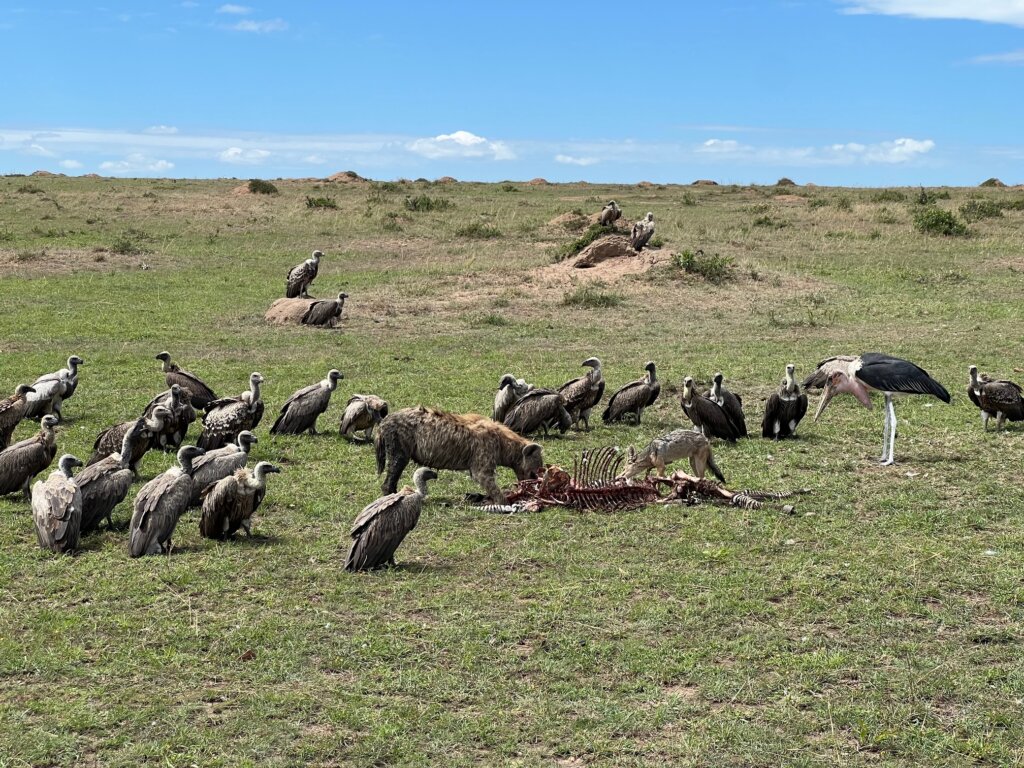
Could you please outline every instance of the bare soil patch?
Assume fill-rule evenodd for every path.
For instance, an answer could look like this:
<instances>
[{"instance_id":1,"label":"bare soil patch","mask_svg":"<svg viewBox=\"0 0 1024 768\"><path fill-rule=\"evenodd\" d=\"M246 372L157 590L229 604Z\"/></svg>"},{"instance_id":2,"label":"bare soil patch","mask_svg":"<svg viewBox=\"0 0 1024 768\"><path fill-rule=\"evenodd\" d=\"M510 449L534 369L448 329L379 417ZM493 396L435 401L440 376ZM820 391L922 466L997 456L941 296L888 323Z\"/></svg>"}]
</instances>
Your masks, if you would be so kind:
<instances>
[{"instance_id":1,"label":"bare soil patch","mask_svg":"<svg viewBox=\"0 0 1024 768\"><path fill-rule=\"evenodd\" d=\"M269 323L280 325L301 324L302 318L310 306L316 299L298 298L286 298L282 297L274 301L265 314L265 318Z\"/></svg>"},{"instance_id":2,"label":"bare soil patch","mask_svg":"<svg viewBox=\"0 0 1024 768\"><path fill-rule=\"evenodd\" d=\"M71 274L79 272L110 272L123 270L147 268L153 263L152 255L142 254L118 254L105 250L77 249L48 249L35 253L20 252L8 249L0 249L0 266L4 273L21 277L35 277Z\"/></svg>"}]
</instances>

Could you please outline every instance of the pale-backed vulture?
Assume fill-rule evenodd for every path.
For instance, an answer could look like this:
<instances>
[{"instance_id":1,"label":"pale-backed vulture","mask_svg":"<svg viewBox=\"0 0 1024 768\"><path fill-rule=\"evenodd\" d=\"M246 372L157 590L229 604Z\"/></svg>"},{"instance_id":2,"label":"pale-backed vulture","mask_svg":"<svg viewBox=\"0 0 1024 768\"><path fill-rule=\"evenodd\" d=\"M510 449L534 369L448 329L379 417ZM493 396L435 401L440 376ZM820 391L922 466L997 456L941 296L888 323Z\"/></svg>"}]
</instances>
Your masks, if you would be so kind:
<instances>
[{"instance_id":1,"label":"pale-backed vulture","mask_svg":"<svg viewBox=\"0 0 1024 768\"><path fill-rule=\"evenodd\" d=\"M134 473L138 474L140 464L146 452L153 447L156 435L160 434L167 420L171 418L171 411L163 405L157 405L152 410L149 416L124 422L110 427L99 434L94 443L92 454L87 462L87 466L91 466L108 456L122 450L124 436L131 431L137 431L139 439L133 442L131 448L131 455L127 462Z\"/></svg>"},{"instance_id":2,"label":"pale-backed vulture","mask_svg":"<svg viewBox=\"0 0 1024 768\"><path fill-rule=\"evenodd\" d=\"M378 499L364 508L353 523L350 534L353 540L345 564L345 570L352 571L375 569L385 565L395 566L394 553L407 535L417 524L424 500L427 495L427 481L437 479L437 473L426 467L421 467L412 475L415 488L405 487L397 492Z\"/></svg>"},{"instance_id":3,"label":"pale-backed vulture","mask_svg":"<svg viewBox=\"0 0 1024 768\"><path fill-rule=\"evenodd\" d=\"M1024 421L1024 398L1020 385L1008 380L994 380L986 376L979 376L977 366L971 365L969 369L970 379L968 390L969 397L981 412L983 428L987 430L988 418L995 416L997 421L997 430L1003 429L1006 421Z\"/></svg>"},{"instance_id":4,"label":"pale-backed vulture","mask_svg":"<svg viewBox=\"0 0 1024 768\"><path fill-rule=\"evenodd\" d=\"M37 418L45 414L55 414L58 419L62 419L62 405L64 400L70 399L77 389L78 379L78 367L84 364L84 360L75 354L67 359L67 367L39 377L32 385L34 391L27 396L28 406L25 418Z\"/></svg>"},{"instance_id":5,"label":"pale-backed vulture","mask_svg":"<svg viewBox=\"0 0 1024 768\"><path fill-rule=\"evenodd\" d=\"M32 488L31 506L38 541L41 548L57 553L72 553L77 549L80 538L82 511L82 493L72 478L73 468L82 466L82 462L70 453L60 457L58 468L44 481L37 481Z\"/></svg>"},{"instance_id":6,"label":"pale-backed vulture","mask_svg":"<svg viewBox=\"0 0 1024 768\"><path fill-rule=\"evenodd\" d=\"M235 441L239 433L244 430L253 431L261 420L264 412L264 404L261 398L260 385L265 379L259 372L253 372L249 378L250 389L236 397L222 398L209 403L203 420L204 426L197 443L198 447L208 450L216 449Z\"/></svg>"},{"instance_id":7,"label":"pale-backed vulture","mask_svg":"<svg viewBox=\"0 0 1024 768\"><path fill-rule=\"evenodd\" d=\"M187 391L178 384L172 384L170 389L160 393L149 402L144 410L143 417L150 417L157 406L164 406L171 415L164 420L163 428L153 434L152 448L175 454L185 440L189 427L196 419L196 412L192 405Z\"/></svg>"},{"instance_id":8,"label":"pale-backed vulture","mask_svg":"<svg viewBox=\"0 0 1024 768\"><path fill-rule=\"evenodd\" d=\"M654 217L652 212L648 212L644 219L636 222L632 228L630 241L631 245L635 251L640 252L652 237L655 231Z\"/></svg>"},{"instance_id":9,"label":"pale-backed vulture","mask_svg":"<svg viewBox=\"0 0 1024 768\"><path fill-rule=\"evenodd\" d=\"M535 388L522 397L507 413L503 423L519 435L526 436L542 429L546 437L549 429L557 428L563 435L572 425L572 418L565 406L564 398L557 392L547 389Z\"/></svg>"},{"instance_id":10,"label":"pale-backed vulture","mask_svg":"<svg viewBox=\"0 0 1024 768\"><path fill-rule=\"evenodd\" d=\"M565 402L565 406L571 417L573 426L577 428L581 420L589 431L589 416L593 408L602 398L605 388L605 382L602 375L601 362L597 357L592 357L582 362L581 366L590 367L591 371L562 385L558 390Z\"/></svg>"},{"instance_id":11,"label":"pale-backed vulture","mask_svg":"<svg viewBox=\"0 0 1024 768\"><path fill-rule=\"evenodd\" d=\"M26 498L30 498L30 484L33 478L48 467L54 459L56 452L56 441L55 428L58 422L58 418L50 413L41 417L40 430L36 435L13 444L0 452L0 496L21 491Z\"/></svg>"},{"instance_id":12,"label":"pale-backed vulture","mask_svg":"<svg viewBox=\"0 0 1024 768\"><path fill-rule=\"evenodd\" d=\"M184 446L177 452L178 466L170 468L143 486L136 497L130 527L129 554L134 558L150 554L169 553L173 547L171 538L180 516L187 508L192 489L192 463L195 457L202 455L202 449L192 446Z\"/></svg>"},{"instance_id":13,"label":"pale-backed vulture","mask_svg":"<svg viewBox=\"0 0 1024 768\"><path fill-rule=\"evenodd\" d=\"M17 426L25 416L29 406L27 399L27 394L35 392L34 388L26 384L21 384L16 387L15 393L0 401L0 450L6 448L10 443L11 438Z\"/></svg>"},{"instance_id":14,"label":"pale-backed vulture","mask_svg":"<svg viewBox=\"0 0 1024 768\"><path fill-rule=\"evenodd\" d=\"M209 402L218 399L211 388L197 376L189 371L183 369L171 360L170 352L164 351L155 356L155 359L162 361L162 368L168 388L172 388L177 383L187 394L193 408L200 410L204 409Z\"/></svg>"},{"instance_id":15,"label":"pale-backed vulture","mask_svg":"<svg viewBox=\"0 0 1024 768\"><path fill-rule=\"evenodd\" d=\"M251 431L241 431L235 443L207 452L193 460L193 490L189 506L196 507L201 504L201 494L209 486L230 475L247 464L252 445L258 443L258 439Z\"/></svg>"},{"instance_id":16,"label":"pale-backed vulture","mask_svg":"<svg viewBox=\"0 0 1024 768\"><path fill-rule=\"evenodd\" d=\"M135 477L131 464L134 448L137 443L148 443L150 439L143 419L138 419L132 429L125 433L120 450L83 469L74 480L82 492L83 499L81 533L86 534L98 528L101 520L106 519L108 531L113 529L112 514L114 508L124 500Z\"/></svg>"},{"instance_id":17,"label":"pale-backed vulture","mask_svg":"<svg viewBox=\"0 0 1024 768\"><path fill-rule=\"evenodd\" d=\"M311 258L291 268L288 273L286 283L286 298L308 297L308 288L317 275L320 261L324 254L317 250L312 253Z\"/></svg>"},{"instance_id":18,"label":"pale-backed vulture","mask_svg":"<svg viewBox=\"0 0 1024 768\"><path fill-rule=\"evenodd\" d=\"M525 395L535 387L522 379L517 379L513 374L507 373L500 378L498 391L495 395L494 404L492 411L492 419L502 423L509 410Z\"/></svg>"},{"instance_id":19,"label":"pale-backed vulture","mask_svg":"<svg viewBox=\"0 0 1024 768\"><path fill-rule=\"evenodd\" d=\"M266 490L266 474L271 473L281 473L281 468L262 460L251 471L241 468L203 490L202 513L199 525L201 535L206 538L223 540L231 537L241 528L251 537L251 519L263 501Z\"/></svg>"},{"instance_id":20,"label":"pale-backed vulture","mask_svg":"<svg viewBox=\"0 0 1024 768\"><path fill-rule=\"evenodd\" d=\"M364 441L371 442L375 426L388 416L389 408L388 402L377 396L371 395L354 394L350 397L340 421L339 430L340 435L354 440L354 433L358 430L362 430Z\"/></svg>"},{"instance_id":21,"label":"pale-backed vulture","mask_svg":"<svg viewBox=\"0 0 1024 768\"><path fill-rule=\"evenodd\" d=\"M796 428L807 412L808 404L807 395L801 392L799 384L795 381L795 365L791 363L786 365L786 377L776 392L771 395L767 401L762 426L762 437L777 440L788 437L796 437Z\"/></svg>"},{"instance_id":22,"label":"pale-backed vulture","mask_svg":"<svg viewBox=\"0 0 1024 768\"><path fill-rule=\"evenodd\" d=\"M345 376L339 371L331 368L325 379L296 391L283 405L279 416L269 431L273 434L300 434L308 430L311 435L316 435L316 422L320 414L327 410L331 396L337 386L337 382Z\"/></svg>"},{"instance_id":23,"label":"pale-backed vulture","mask_svg":"<svg viewBox=\"0 0 1024 768\"><path fill-rule=\"evenodd\" d=\"M336 299L317 300L311 303L301 318L301 324L335 328L341 320L345 300L349 295L344 292L339 292Z\"/></svg>"},{"instance_id":24,"label":"pale-backed vulture","mask_svg":"<svg viewBox=\"0 0 1024 768\"><path fill-rule=\"evenodd\" d=\"M640 425L643 410L654 403L659 396L661 386L656 376L656 367L654 361L648 361L644 367L647 372L643 378L636 380L625 385L612 395L602 417L603 423L610 423L622 420L625 415L632 415L635 419L635 423Z\"/></svg>"},{"instance_id":25,"label":"pale-backed vulture","mask_svg":"<svg viewBox=\"0 0 1024 768\"><path fill-rule=\"evenodd\" d=\"M720 406L725 412L736 427L740 438L748 435L742 405L742 399L737 395L726 389L723 384L724 376L720 371L714 374L711 387L705 396Z\"/></svg>"},{"instance_id":26,"label":"pale-backed vulture","mask_svg":"<svg viewBox=\"0 0 1024 768\"><path fill-rule=\"evenodd\" d=\"M604 207L600 213L598 223L604 226L611 226L622 216L622 212L615 200L610 200Z\"/></svg>"},{"instance_id":27,"label":"pale-backed vulture","mask_svg":"<svg viewBox=\"0 0 1024 768\"><path fill-rule=\"evenodd\" d=\"M680 401L684 413L693 423L696 429L707 437L716 437L734 442L740 435L737 427L722 408L715 402L697 392L692 378L687 376L684 380Z\"/></svg>"}]
</instances>

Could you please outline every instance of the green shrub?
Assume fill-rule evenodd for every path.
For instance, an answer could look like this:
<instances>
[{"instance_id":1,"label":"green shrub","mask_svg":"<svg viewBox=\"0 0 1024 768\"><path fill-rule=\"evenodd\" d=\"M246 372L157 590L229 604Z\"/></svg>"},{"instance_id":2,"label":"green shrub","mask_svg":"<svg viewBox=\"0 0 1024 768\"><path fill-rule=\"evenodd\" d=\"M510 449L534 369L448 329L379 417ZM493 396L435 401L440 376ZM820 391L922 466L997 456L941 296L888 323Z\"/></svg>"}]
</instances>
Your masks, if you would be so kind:
<instances>
[{"instance_id":1,"label":"green shrub","mask_svg":"<svg viewBox=\"0 0 1024 768\"><path fill-rule=\"evenodd\" d=\"M506 192L510 192L512 193L519 192L519 189L514 185L510 183L504 183L501 187L501 191Z\"/></svg>"},{"instance_id":2,"label":"green shrub","mask_svg":"<svg viewBox=\"0 0 1024 768\"><path fill-rule=\"evenodd\" d=\"M917 205L931 205L940 200L946 200L950 199L950 195L948 191L944 190L937 192L920 187L916 199Z\"/></svg>"},{"instance_id":3,"label":"green shrub","mask_svg":"<svg viewBox=\"0 0 1024 768\"><path fill-rule=\"evenodd\" d=\"M848 212L853 211L853 205L851 199L845 195L839 197L834 200L834 205L837 210Z\"/></svg>"},{"instance_id":4,"label":"green shrub","mask_svg":"<svg viewBox=\"0 0 1024 768\"><path fill-rule=\"evenodd\" d=\"M312 209L337 209L338 207L336 202L333 198L327 197L318 197L306 196L306 207Z\"/></svg>"},{"instance_id":5,"label":"green shrub","mask_svg":"<svg viewBox=\"0 0 1024 768\"><path fill-rule=\"evenodd\" d=\"M777 229L781 229L789 225L787 221L776 219L769 215L763 215L756 217L752 223L753 227L759 227Z\"/></svg>"},{"instance_id":6,"label":"green shrub","mask_svg":"<svg viewBox=\"0 0 1024 768\"><path fill-rule=\"evenodd\" d=\"M1001 217L1003 214L1002 207L997 203L991 200L983 199L976 199L968 201L959 207L959 214L968 222L974 222L984 219Z\"/></svg>"},{"instance_id":7,"label":"green shrub","mask_svg":"<svg viewBox=\"0 0 1024 768\"><path fill-rule=\"evenodd\" d=\"M278 188L271 182L259 179L250 179L248 183L248 188L249 192L254 194L275 195L279 194Z\"/></svg>"},{"instance_id":8,"label":"green shrub","mask_svg":"<svg viewBox=\"0 0 1024 768\"><path fill-rule=\"evenodd\" d=\"M650 239L645 247L654 248L660 248L664 246L665 242L664 238L659 235L655 235Z\"/></svg>"},{"instance_id":9,"label":"green shrub","mask_svg":"<svg viewBox=\"0 0 1024 768\"><path fill-rule=\"evenodd\" d=\"M920 233L945 236L965 236L969 233L967 226L951 212L930 206L917 211L914 215L914 226Z\"/></svg>"},{"instance_id":10,"label":"green shrub","mask_svg":"<svg viewBox=\"0 0 1024 768\"><path fill-rule=\"evenodd\" d=\"M700 249L696 253L686 250L681 253L672 255L672 265L676 268L691 274L698 275L708 282L718 285L733 279L735 275L734 261L730 258L714 254L707 255Z\"/></svg>"},{"instance_id":11,"label":"green shrub","mask_svg":"<svg viewBox=\"0 0 1024 768\"><path fill-rule=\"evenodd\" d=\"M36 186L29 184L25 184L20 186L16 189L16 192L22 194L41 194L44 190Z\"/></svg>"},{"instance_id":12,"label":"green shrub","mask_svg":"<svg viewBox=\"0 0 1024 768\"><path fill-rule=\"evenodd\" d=\"M148 235L135 229L128 229L118 235L112 243L109 249L112 253L126 255L135 255L148 252L148 249L143 244L150 239Z\"/></svg>"},{"instance_id":13,"label":"green shrub","mask_svg":"<svg viewBox=\"0 0 1024 768\"><path fill-rule=\"evenodd\" d=\"M502 233L495 226L477 221L455 229L455 236L471 239L490 239L500 237Z\"/></svg>"},{"instance_id":14,"label":"green shrub","mask_svg":"<svg viewBox=\"0 0 1024 768\"><path fill-rule=\"evenodd\" d=\"M603 290L603 284L598 282L591 285L581 286L565 293L562 300L562 306L575 306L585 308L605 308L618 306L624 301L620 294Z\"/></svg>"},{"instance_id":15,"label":"green shrub","mask_svg":"<svg viewBox=\"0 0 1024 768\"><path fill-rule=\"evenodd\" d=\"M602 237L615 231L614 226L604 226L595 222L575 240L560 247L556 255L556 261L560 261L573 256L579 253L586 247Z\"/></svg>"},{"instance_id":16,"label":"green shrub","mask_svg":"<svg viewBox=\"0 0 1024 768\"><path fill-rule=\"evenodd\" d=\"M887 189L885 190L881 190L872 197L873 202L879 203L892 202L905 202L907 198L906 193L900 190L894 189Z\"/></svg>"},{"instance_id":17,"label":"green shrub","mask_svg":"<svg viewBox=\"0 0 1024 768\"><path fill-rule=\"evenodd\" d=\"M444 211L453 208L454 204L450 199L440 197L434 198L424 194L415 197L407 196L404 203L406 209L410 211L419 212Z\"/></svg>"},{"instance_id":18,"label":"green shrub","mask_svg":"<svg viewBox=\"0 0 1024 768\"><path fill-rule=\"evenodd\" d=\"M829 202L826 198L820 197L816 197L810 199L808 203L808 209L815 209L828 206Z\"/></svg>"}]
</instances>

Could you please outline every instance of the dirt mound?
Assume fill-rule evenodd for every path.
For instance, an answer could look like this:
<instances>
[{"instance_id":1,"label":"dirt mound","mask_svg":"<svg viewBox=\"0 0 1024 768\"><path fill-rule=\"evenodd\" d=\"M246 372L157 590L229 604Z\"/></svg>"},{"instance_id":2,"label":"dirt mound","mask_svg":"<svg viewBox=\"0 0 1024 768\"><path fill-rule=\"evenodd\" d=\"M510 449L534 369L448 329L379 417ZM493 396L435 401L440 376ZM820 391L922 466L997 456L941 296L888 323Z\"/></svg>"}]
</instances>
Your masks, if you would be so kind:
<instances>
[{"instance_id":1,"label":"dirt mound","mask_svg":"<svg viewBox=\"0 0 1024 768\"><path fill-rule=\"evenodd\" d=\"M635 184L639 188L652 188L657 186L651 182L647 181L642 181Z\"/></svg>"},{"instance_id":2,"label":"dirt mound","mask_svg":"<svg viewBox=\"0 0 1024 768\"><path fill-rule=\"evenodd\" d=\"M265 314L265 319L270 323L279 325L296 324L301 324L302 318L315 299L299 298L280 298L275 300Z\"/></svg>"},{"instance_id":3,"label":"dirt mound","mask_svg":"<svg viewBox=\"0 0 1024 768\"><path fill-rule=\"evenodd\" d=\"M550 184L545 178L537 177L526 182L527 185L534 186L545 186Z\"/></svg>"},{"instance_id":4,"label":"dirt mound","mask_svg":"<svg viewBox=\"0 0 1024 768\"><path fill-rule=\"evenodd\" d=\"M579 231L586 227L589 223L596 221L597 215L589 216L573 212L568 212L558 216L547 222L547 226L551 228L560 229L568 231Z\"/></svg>"},{"instance_id":5,"label":"dirt mound","mask_svg":"<svg viewBox=\"0 0 1024 768\"><path fill-rule=\"evenodd\" d=\"M633 249L628 238L620 235L609 235L593 242L582 250L571 262L573 269L588 269L610 259L630 258L638 256L637 252Z\"/></svg>"},{"instance_id":6,"label":"dirt mound","mask_svg":"<svg viewBox=\"0 0 1024 768\"><path fill-rule=\"evenodd\" d=\"M978 185L981 187L988 187L1005 188L1007 185L998 178L992 177Z\"/></svg>"},{"instance_id":7,"label":"dirt mound","mask_svg":"<svg viewBox=\"0 0 1024 768\"><path fill-rule=\"evenodd\" d=\"M37 170L29 175L36 177L51 177L66 176L62 173L54 173L49 171L43 170Z\"/></svg>"},{"instance_id":8,"label":"dirt mound","mask_svg":"<svg viewBox=\"0 0 1024 768\"><path fill-rule=\"evenodd\" d=\"M691 186L718 186L718 183L716 181L705 179L699 179L692 182Z\"/></svg>"},{"instance_id":9,"label":"dirt mound","mask_svg":"<svg viewBox=\"0 0 1024 768\"><path fill-rule=\"evenodd\" d=\"M796 182L795 182L787 177L782 177L776 182L775 187L792 187L797 186Z\"/></svg>"},{"instance_id":10,"label":"dirt mound","mask_svg":"<svg viewBox=\"0 0 1024 768\"><path fill-rule=\"evenodd\" d=\"M437 179L434 183L441 184L450 184L457 183L457 179L453 177L449 176L444 176Z\"/></svg>"},{"instance_id":11,"label":"dirt mound","mask_svg":"<svg viewBox=\"0 0 1024 768\"><path fill-rule=\"evenodd\" d=\"M99 175L100 174L93 173L87 173L89 174L85 174L80 178L104 178Z\"/></svg>"},{"instance_id":12,"label":"dirt mound","mask_svg":"<svg viewBox=\"0 0 1024 768\"><path fill-rule=\"evenodd\" d=\"M324 179L324 181L346 183L364 183L369 181L353 171L349 170L336 173L329 176Z\"/></svg>"}]
</instances>

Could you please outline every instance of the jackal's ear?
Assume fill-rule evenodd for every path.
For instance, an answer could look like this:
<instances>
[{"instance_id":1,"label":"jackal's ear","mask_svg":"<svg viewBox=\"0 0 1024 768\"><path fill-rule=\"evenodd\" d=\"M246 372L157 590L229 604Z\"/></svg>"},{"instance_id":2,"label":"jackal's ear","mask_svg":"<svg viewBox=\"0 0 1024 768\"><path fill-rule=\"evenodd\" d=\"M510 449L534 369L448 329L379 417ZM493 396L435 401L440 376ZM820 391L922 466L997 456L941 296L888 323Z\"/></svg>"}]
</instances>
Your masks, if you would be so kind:
<instances>
[{"instance_id":1,"label":"jackal's ear","mask_svg":"<svg viewBox=\"0 0 1024 768\"><path fill-rule=\"evenodd\" d=\"M636 456L636 452L634 446L629 446L627 453L627 458L630 463L635 462Z\"/></svg>"}]
</instances>

